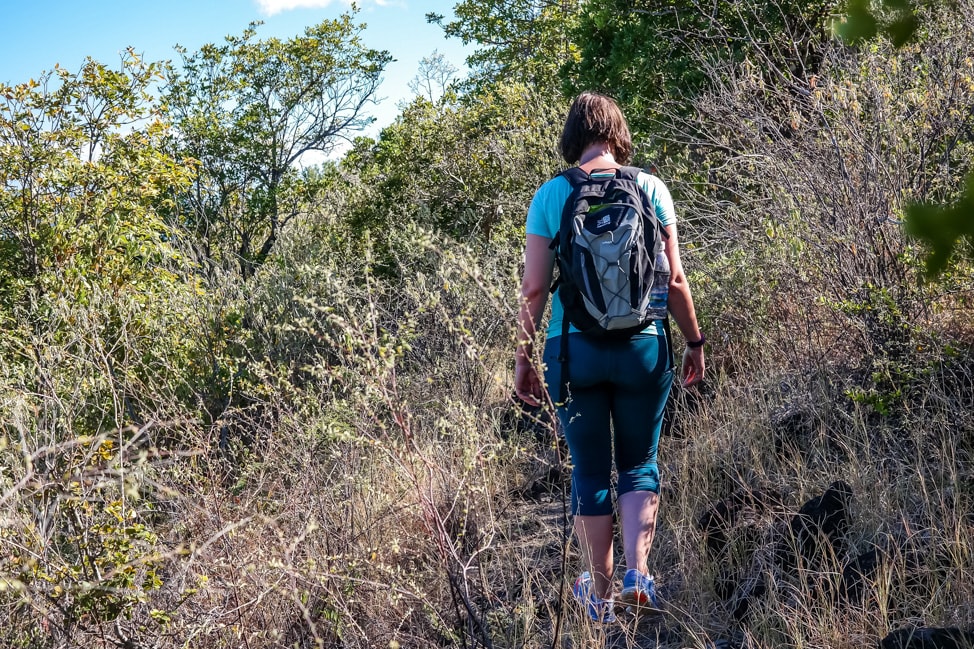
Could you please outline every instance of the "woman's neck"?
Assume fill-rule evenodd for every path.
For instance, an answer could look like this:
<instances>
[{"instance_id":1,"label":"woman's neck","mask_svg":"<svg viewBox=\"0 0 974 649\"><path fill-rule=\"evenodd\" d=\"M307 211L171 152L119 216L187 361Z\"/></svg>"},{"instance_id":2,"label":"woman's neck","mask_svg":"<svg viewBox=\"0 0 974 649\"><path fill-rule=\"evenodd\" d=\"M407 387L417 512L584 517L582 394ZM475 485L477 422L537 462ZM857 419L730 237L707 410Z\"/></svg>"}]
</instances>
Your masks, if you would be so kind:
<instances>
[{"instance_id":1,"label":"woman's neck","mask_svg":"<svg viewBox=\"0 0 974 649\"><path fill-rule=\"evenodd\" d=\"M610 148L605 143L596 143L586 148L583 152L578 163L580 167L590 167L594 168L604 164L608 167L617 167L618 165Z\"/></svg>"}]
</instances>

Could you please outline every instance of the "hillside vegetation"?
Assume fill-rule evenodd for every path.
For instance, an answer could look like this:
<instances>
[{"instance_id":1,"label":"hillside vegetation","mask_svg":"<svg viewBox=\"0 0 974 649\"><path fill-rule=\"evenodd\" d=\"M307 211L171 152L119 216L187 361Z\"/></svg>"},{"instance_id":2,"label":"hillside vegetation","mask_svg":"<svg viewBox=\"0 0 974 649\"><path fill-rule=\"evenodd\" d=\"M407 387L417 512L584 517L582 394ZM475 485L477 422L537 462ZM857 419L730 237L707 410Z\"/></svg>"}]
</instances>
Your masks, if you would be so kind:
<instances>
[{"instance_id":1,"label":"hillside vegetation","mask_svg":"<svg viewBox=\"0 0 974 649\"><path fill-rule=\"evenodd\" d=\"M425 88L376 139L358 137L390 54L365 48L354 12L285 40L261 38L259 25L165 65L145 61L130 50L116 66L89 60L77 72L60 67L0 91L0 642L9 647L471 647L863 647L902 627L974 627L974 278L968 238L935 276L926 273L927 248L903 229L909 207L974 203L974 2L928 3L908 41L894 46L883 34L850 46L832 35L832 2L535 2L531 0L464 0L443 30L478 46L469 77L433 93L448 72L427 66ZM568 589L580 566L566 518L569 462L545 411L524 411L512 397L514 336L524 216L534 189L564 166L554 151L568 102L582 88L618 96L634 128L637 164L655 171L675 193L685 263L708 344L708 377L701 389L675 390L660 455L664 483L660 527L650 560L669 613L662 619L622 618L616 627L594 628L573 604ZM971 212L948 219L928 206L932 231L957 240ZM354 142L340 160L302 168L308 153L333 153L344 139Z\"/></svg>"}]
</instances>

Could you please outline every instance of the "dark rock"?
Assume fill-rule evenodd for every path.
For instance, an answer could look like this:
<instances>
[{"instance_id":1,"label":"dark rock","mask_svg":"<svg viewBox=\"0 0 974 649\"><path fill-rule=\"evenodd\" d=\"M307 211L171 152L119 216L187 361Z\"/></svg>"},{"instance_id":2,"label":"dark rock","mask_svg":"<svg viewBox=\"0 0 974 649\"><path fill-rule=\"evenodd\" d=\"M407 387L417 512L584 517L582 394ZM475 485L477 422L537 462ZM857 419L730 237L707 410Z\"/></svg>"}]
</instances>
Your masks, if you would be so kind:
<instances>
[{"instance_id":1,"label":"dark rock","mask_svg":"<svg viewBox=\"0 0 974 649\"><path fill-rule=\"evenodd\" d=\"M563 436L558 433L549 409L529 406L513 395L509 403L505 404L500 419L500 434L506 440L528 436L533 439L537 461L530 466L522 484L513 492L521 498L531 500L540 500L552 494L558 494L569 488L570 470L568 462L569 452Z\"/></svg>"},{"instance_id":2,"label":"dark rock","mask_svg":"<svg viewBox=\"0 0 974 649\"><path fill-rule=\"evenodd\" d=\"M758 575L742 582L736 594L732 613L735 619L741 622L746 621L751 612L753 603L764 596L767 591L768 578L766 573L763 572Z\"/></svg>"},{"instance_id":3,"label":"dark rock","mask_svg":"<svg viewBox=\"0 0 974 649\"><path fill-rule=\"evenodd\" d=\"M849 522L849 507L852 497L852 488L842 480L832 483L823 494L807 501L792 518L783 533L757 567L736 589L732 605L732 613L738 621L746 621L752 610L755 601L765 596L772 584L781 581L793 581L800 576L799 567L804 571L804 576L818 592L827 582L815 581L824 561L829 557L840 554L842 542L848 530Z\"/></svg>"},{"instance_id":4,"label":"dark rock","mask_svg":"<svg viewBox=\"0 0 974 649\"><path fill-rule=\"evenodd\" d=\"M771 414L770 423L776 450L781 455L787 448L800 452L806 451L815 435L818 428L818 415L810 408L791 403L782 406Z\"/></svg>"},{"instance_id":5,"label":"dark rock","mask_svg":"<svg viewBox=\"0 0 974 649\"><path fill-rule=\"evenodd\" d=\"M559 462L554 453L547 453L540 457L533 467L533 471L529 474L515 492L520 497L526 500L539 501L551 496L561 493L566 497L570 489L570 471L566 462Z\"/></svg>"},{"instance_id":6,"label":"dark rock","mask_svg":"<svg viewBox=\"0 0 974 649\"><path fill-rule=\"evenodd\" d=\"M750 649L753 645L748 636L741 633L735 633L725 637L721 637L705 643L704 646L707 649Z\"/></svg>"},{"instance_id":7,"label":"dark rock","mask_svg":"<svg viewBox=\"0 0 974 649\"><path fill-rule=\"evenodd\" d=\"M729 543L729 534L745 513L759 514L767 509L772 503L777 503L778 499L766 490L745 488L735 492L730 496L718 502L706 510L698 519L697 526L704 534L708 556L711 560L718 560L726 550Z\"/></svg>"},{"instance_id":8,"label":"dark rock","mask_svg":"<svg viewBox=\"0 0 974 649\"><path fill-rule=\"evenodd\" d=\"M849 528L849 509L853 493L851 486L843 481L836 481L820 496L807 501L792 519L789 528L789 538L782 539L777 548L776 555L778 567L788 573L798 566L811 570L817 569L824 557L839 555L842 541ZM819 544L824 540L831 546L827 551Z\"/></svg>"},{"instance_id":9,"label":"dark rock","mask_svg":"<svg viewBox=\"0 0 974 649\"><path fill-rule=\"evenodd\" d=\"M913 627L899 629L890 633L879 642L879 649L974 649L974 633L957 628L936 628Z\"/></svg>"},{"instance_id":10,"label":"dark rock","mask_svg":"<svg viewBox=\"0 0 974 649\"><path fill-rule=\"evenodd\" d=\"M935 535L930 529L919 532L904 532L883 538L872 547L847 563L843 568L839 594L843 601L851 605L862 606L871 603L870 595L874 590L882 568L893 566L891 591L886 606L894 608L910 605L910 600L920 593L932 590L949 577L953 560L949 549L935 539Z\"/></svg>"},{"instance_id":11,"label":"dark rock","mask_svg":"<svg viewBox=\"0 0 974 649\"><path fill-rule=\"evenodd\" d=\"M760 540L755 536L760 527L752 523L773 505L780 505L780 499L767 490L745 488L739 490L708 508L698 519L697 526L703 533L708 557L716 567L714 583L715 593L722 599L728 599L737 591L741 564L749 563L752 555Z\"/></svg>"},{"instance_id":12,"label":"dark rock","mask_svg":"<svg viewBox=\"0 0 974 649\"><path fill-rule=\"evenodd\" d=\"M673 390L670 394L664 409L661 437L681 440L693 435L696 431L695 424L696 415L707 402L712 400L716 390L706 382L699 384L695 390Z\"/></svg>"},{"instance_id":13,"label":"dark rock","mask_svg":"<svg viewBox=\"0 0 974 649\"><path fill-rule=\"evenodd\" d=\"M856 604L862 604L867 587L875 582L879 566L885 559L885 554L878 546L873 548L857 556L843 567L840 585L840 596L845 601Z\"/></svg>"}]
</instances>

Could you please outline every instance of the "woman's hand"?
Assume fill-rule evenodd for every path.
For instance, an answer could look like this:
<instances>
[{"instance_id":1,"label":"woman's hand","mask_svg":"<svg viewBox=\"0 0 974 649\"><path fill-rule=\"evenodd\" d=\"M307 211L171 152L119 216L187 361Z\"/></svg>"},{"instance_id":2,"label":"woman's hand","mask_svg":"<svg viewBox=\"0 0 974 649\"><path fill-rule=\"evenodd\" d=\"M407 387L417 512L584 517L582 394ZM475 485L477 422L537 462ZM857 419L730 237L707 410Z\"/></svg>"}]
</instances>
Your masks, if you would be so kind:
<instances>
[{"instance_id":1,"label":"woman's hand","mask_svg":"<svg viewBox=\"0 0 974 649\"><path fill-rule=\"evenodd\" d=\"M536 370L534 366L529 359L519 357L516 362L515 377L515 388L518 398L528 405L534 407L540 406L543 393L543 389Z\"/></svg>"},{"instance_id":2,"label":"woman's hand","mask_svg":"<svg viewBox=\"0 0 974 649\"><path fill-rule=\"evenodd\" d=\"M683 386L688 387L698 384L703 380L705 372L705 363L703 346L695 348L686 347L683 356L681 373Z\"/></svg>"}]
</instances>

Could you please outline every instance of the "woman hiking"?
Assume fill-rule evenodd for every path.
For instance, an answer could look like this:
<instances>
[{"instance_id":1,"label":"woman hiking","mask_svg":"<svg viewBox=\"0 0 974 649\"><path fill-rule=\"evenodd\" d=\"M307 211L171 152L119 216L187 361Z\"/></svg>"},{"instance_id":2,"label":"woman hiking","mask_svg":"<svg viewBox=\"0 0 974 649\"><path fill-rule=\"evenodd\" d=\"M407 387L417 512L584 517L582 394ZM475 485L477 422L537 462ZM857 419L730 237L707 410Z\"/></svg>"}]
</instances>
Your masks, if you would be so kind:
<instances>
[{"instance_id":1,"label":"woman hiking","mask_svg":"<svg viewBox=\"0 0 974 649\"><path fill-rule=\"evenodd\" d=\"M544 383L532 360L536 329L544 313L556 258L552 243L558 236L565 204L573 195L573 181L561 174L537 189L527 214L525 260L518 325L515 385L518 398L534 407L546 400L546 386L567 390L555 405L560 425L568 445L573 466L571 508L585 569L573 586L573 592L593 621L613 622L613 506L611 478L613 458L618 476L616 495L626 567L619 599L622 604L658 608L653 577L649 573L647 561L655 532L660 486L657 452L664 410L673 379L672 354L664 319L655 320L628 338L586 335L574 326L563 327L562 286L555 290L544 350ZM596 179L616 176L632 156L631 135L625 118L615 101L603 94L584 92L572 102L558 146L565 161L581 171L572 171L573 177ZM681 379L684 386L697 384L704 378L704 336L699 328L689 287L681 264L674 208L669 191L660 179L645 172L630 170L663 228L663 250L670 272L665 308L676 322L688 344L682 358Z\"/></svg>"}]
</instances>

